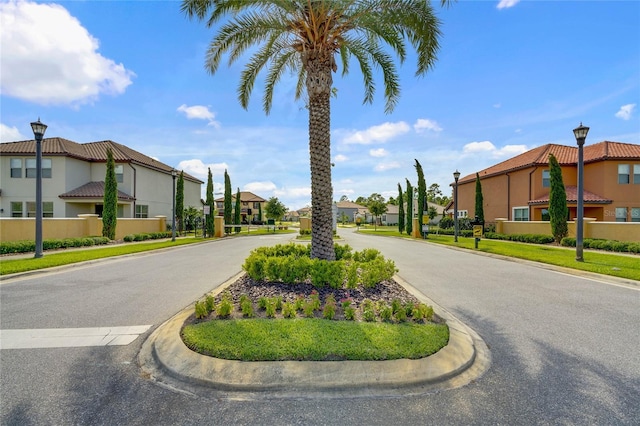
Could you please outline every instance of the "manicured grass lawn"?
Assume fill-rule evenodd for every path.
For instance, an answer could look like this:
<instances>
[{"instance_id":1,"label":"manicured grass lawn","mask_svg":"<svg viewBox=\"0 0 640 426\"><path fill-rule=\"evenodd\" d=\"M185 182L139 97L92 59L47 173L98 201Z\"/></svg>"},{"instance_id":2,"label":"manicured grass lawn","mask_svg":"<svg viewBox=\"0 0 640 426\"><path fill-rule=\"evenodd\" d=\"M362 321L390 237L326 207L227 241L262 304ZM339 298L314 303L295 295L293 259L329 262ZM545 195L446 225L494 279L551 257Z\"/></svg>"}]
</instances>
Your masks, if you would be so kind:
<instances>
[{"instance_id":1,"label":"manicured grass lawn","mask_svg":"<svg viewBox=\"0 0 640 426\"><path fill-rule=\"evenodd\" d=\"M640 281L640 256L629 256L591 251L583 251L584 262L576 262L575 257L575 249L562 248L545 245L526 244L513 242L481 239L478 246L478 251L539 262L572 269L603 274ZM454 236L429 234L426 241L439 244L474 250L475 243L473 238L458 237L458 243L454 243ZM398 231L376 231L368 230L361 232L385 236L399 236Z\"/></svg>"},{"instance_id":2,"label":"manicured grass lawn","mask_svg":"<svg viewBox=\"0 0 640 426\"><path fill-rule=\"evenodd\" d=\"M405 323L395 324L299 318L297 319L260 319L216 320L186 326L183 331L183 337L186 344L197 352L223 359L250 361L303 360L307 361L336 360L385 360L405 358L416 359L425 357L435 353L447 344L449 337L448 327L444 324L423 324Z\"/></svg>"},{"instance_id":3,"label":"manicured grass lawn","mask_svg":"<svg viewBox=\"0 0 640 426\"><path fill-rule=\"evenodd\" d=\"M31 257L20 259L5 257L0 258L0 275L4 275L41 269L59 266L98 259L125 255L155 250L208 241L201 237L187 237L177 238L175 242L168 240L143 242L139 243L124 243L107 247L53 252L45 251L43 257L38 259ZM268 233L266 229L252 230L248 234L244 226L244 232L231 234L224 238L235 237L265 235L274 235L273 230ZM295 230L276 230L274 234L280 234L298 232Z\"/></svg>"}]
</instances>

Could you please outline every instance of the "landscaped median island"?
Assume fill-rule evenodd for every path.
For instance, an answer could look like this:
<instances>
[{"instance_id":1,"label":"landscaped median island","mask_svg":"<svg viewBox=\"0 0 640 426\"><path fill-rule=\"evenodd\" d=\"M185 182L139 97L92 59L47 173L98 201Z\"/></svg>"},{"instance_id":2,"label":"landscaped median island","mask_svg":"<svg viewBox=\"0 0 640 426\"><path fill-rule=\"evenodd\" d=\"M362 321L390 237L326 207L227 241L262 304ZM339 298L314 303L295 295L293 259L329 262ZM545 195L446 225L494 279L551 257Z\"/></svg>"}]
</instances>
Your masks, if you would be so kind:
<instances>
[{"instance_id":1,"label":"landscaped median island","mask_svg":"<svg viewBox=\"0 0 640 426\"><path fill-rule=\"evenodd\" d=\"M217 358L247 361L281 361L285 360L312 361L420 359L433 354L447 345L449 338L449 327L433 313L433 308L421 302L393 279L396 269L392 261L384 259L377 250L369 249L353 253L349 246L336 245L336 261L309 259L309 247L291 243L268 248L263 247L253 251L242 266L247 273L216 296L208 295L195 303L195 311L182 329L182 338L186 345L194 351Z\"/></svg>"}]
</instances>

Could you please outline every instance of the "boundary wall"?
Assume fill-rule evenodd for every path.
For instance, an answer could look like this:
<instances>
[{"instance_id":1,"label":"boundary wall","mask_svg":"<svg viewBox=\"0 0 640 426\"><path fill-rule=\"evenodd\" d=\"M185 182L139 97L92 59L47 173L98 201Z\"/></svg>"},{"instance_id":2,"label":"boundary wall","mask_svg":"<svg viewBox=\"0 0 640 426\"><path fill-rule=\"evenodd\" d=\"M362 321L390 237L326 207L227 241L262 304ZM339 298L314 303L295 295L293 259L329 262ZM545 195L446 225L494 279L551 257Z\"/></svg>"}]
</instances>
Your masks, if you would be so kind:
<instances>
[{"instance_id":1,"label":"boundary wall","mask_svg":"<svg viewBox=\"0 0 640 426\"><path fill-rule=\"evenodd\" d=\"M102 221L97 214L81 214L76 218L42 218L42 234L43 240L52 239L79 238L102 235ZM122 239L129 234L163 232L167 230L166 216L157 216L153 218L118 218L116 225L116 240ZM35 240L35 218L0 218L0 241Z\"/></svg>"},{"instance_id":2,"label":"boundary wall","mask_svg":"<svg viewBox=\"0 0 640 426\"><path fill-rule=\"evenodd\" d=\"M594 218L583 218L583 237L587 238L634 242L640 241L640 222L599 222ZM496 233L509 235L516 234L533 234L552 235L550 222L546 221L509 221L504 218L496 218ZM568 221L569 237L576 238L576 221Z\"/></svg>"}]
</instances>

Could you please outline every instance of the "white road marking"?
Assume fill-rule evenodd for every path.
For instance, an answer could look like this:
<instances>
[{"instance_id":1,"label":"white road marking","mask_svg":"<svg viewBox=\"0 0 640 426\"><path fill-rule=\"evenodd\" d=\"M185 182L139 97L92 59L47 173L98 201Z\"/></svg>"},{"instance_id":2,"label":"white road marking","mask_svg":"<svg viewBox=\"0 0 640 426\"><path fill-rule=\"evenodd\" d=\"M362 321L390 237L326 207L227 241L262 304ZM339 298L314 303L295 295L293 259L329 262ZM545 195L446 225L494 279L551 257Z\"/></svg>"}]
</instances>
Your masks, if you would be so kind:
<instances>
[{"instance_id":1,"label":"white road marking","mask_svg":"<svg viewBox=\"0 0 640 426\"><path fill-rule=\"evenodd\" d=\"M9 349L24 349L49 348L102 346L127 345L131 343L141 334L147 331L152 325L142 325L140 326L106 327L88 328L33 329L0 330L0 350Z\"/></svg>"}]
</instances>

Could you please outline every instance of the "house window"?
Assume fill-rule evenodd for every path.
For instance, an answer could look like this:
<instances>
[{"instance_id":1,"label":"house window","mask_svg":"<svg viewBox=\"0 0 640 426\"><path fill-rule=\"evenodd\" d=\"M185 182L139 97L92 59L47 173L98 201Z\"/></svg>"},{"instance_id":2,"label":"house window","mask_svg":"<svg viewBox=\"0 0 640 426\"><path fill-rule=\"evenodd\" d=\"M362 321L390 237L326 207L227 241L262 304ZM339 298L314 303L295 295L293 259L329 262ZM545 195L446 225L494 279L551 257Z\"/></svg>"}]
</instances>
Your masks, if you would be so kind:
<instances>
[{"instance_id":1,"label":"house window","mask_svg":"<svg viewBox=\"0 0 640 426\"><path fill-rule=\"evenodd\" d=\"M42 214L43 218L50 218L54 217L53 212L53 202L42 202ZM36 202L27 202L27 217L36 217Z\"/></svg>"},{"instance_id":2,"label":"house window","mask_svg":"<svg viewBox=\"0 0 640 426\"><path fill-rule=\"evenodd\" d=\"M529 208L527 207L516 207L514 208L513 209L513 215L514 221L529 221Z\"/></svg>"},{"instance_id":3,"label":"house window","mask_svg":"<svg viewBox=\"0 0 640 426\"><path fill-rule=\"evenodd\" d=\"M466 210L458 210L458 218L466 218L468 215L468 211Z\"/></svg>"},{"instance_id":4,"label":"house window","mask_svg":"<svg viewBox=\"0 0 640 426\"><path fill-rule=\"evenodd\" d=\"M136 205L135 212L135 217L138 218L148 218L148 205Z\"/></svg>"},{"instance_id":5,"label":"house window","mask_svg":"<svg viewBox=\"0 0 640 426\"><path fill-rule=\"evenodd\" d=\"M640 184L640 164L634 164L633 167L633 183L636 184Z\"/></svg>"},{"instance_id":6,"label":"house window","mask_svg":"<svg viewBox=\"0 0 640 426\"><path fill-rule=\"evenodd\" d=\"M630 168L629 164L619 164L618 167L618 183L621 184L629 184L630 182Z\"/></svg>"},{"instance_id":7,"label":"house window","mask_svg":"<svg viewBox=\"0 0 640 426\"><path fill-rule=\"evenodd\" d=\"M615 211L616 217L616 222L626 222L627 220L627 208L625 207L616 207Z\"/></svg>"},{"instance_id":8,"label":"house window","mask_svg":"<svg viewBox=\"0 0 640 426\"><path fill-rule=\"evenodd\" d=\"M23 203L21 202L11 202L11 217L23 217Z\"/></svg>"},{"instance_id":9,"label":"house window","mask_svg":"<svg viewBox=\"0 0 640 426\"><path fill-rule=\"evenodd\" d=\"M12 158L10 161L11 174L11 178L21 178L22 176L22 159L18 158Z\"/></svg>"},{"instance_id":10,"label":"house window","mask_svg":"<svg viewBox=\"0 0 640 426\"><path fill-rule=\"evenodd\" d=\"M36 178L36 159L26 159L26 178ZM47 159L43 158L42 161L42 178L52 178L52 164L51 159Z\"/></svg>"},{"instance_id":11,"label":"house window","mask_svg":"<svg viewBox=\"0 0 640 426\"><path fill-rule=\"evenodd\" d=\"M640 208L631 208L631 222L640 222Z\"/></svg>"},{"instance_id":12,"label":"house window","mask_svg":"<svg viewBox=\"0 0 640 426\"><path fill-rule=\"evenodd\" d=\"M253 204L253 208L255 209L259 209L260 207L260 203L258 202L254 202Z\"/></svg>"},{"instance_id":13,"label":"house window","mask_svg":"<svg viewBox=\"0 0 640 426\"><path fill-rule=\"evenodd\" d=\"M550 187L550 170L543 170L542 173L542 186L546 188L549 187Z\"/></svg>"},{"instance_id":14,"label":"house window","mask_svg":"<svg viewBox=\"0 0 640 426\"><path fill-rule=\"evenodd\" d=\"M123 178L124 170L123 165L116 165L114 168L117 183L121 183L123 182Z\"/></svg>"}]
</instances>

